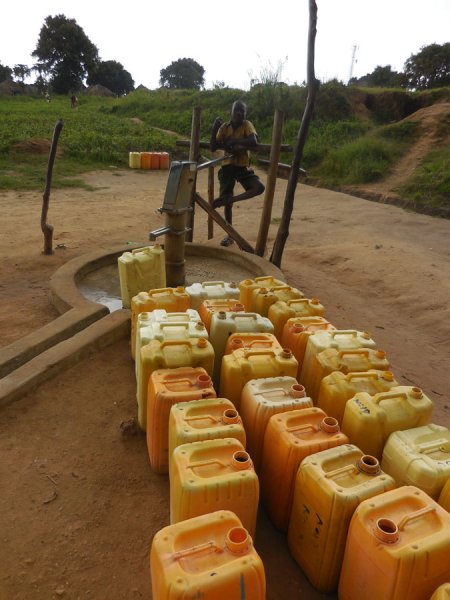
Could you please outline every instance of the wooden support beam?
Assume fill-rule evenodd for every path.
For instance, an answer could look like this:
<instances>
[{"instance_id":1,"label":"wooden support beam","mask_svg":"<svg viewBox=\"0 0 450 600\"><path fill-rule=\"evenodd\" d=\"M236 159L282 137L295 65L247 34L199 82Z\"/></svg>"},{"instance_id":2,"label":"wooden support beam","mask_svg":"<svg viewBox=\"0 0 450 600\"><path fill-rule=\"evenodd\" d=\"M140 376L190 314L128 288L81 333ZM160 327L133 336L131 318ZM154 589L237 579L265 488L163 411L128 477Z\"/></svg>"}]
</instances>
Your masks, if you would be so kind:
<instances>
[{"instance_id":1,"label":"wooden support beam","mask_svg":"<svg viewBox=\"0 0 450 600\"><path fill-rule=\"evenodd\" d=\"M252 146L250 149L252 153L261 153L270 154L271 144L262 144L258 143L256 146ZM186 147L190 147L192 141L188 140L177 140L176 143L177 146ZM280 148L281 152L292 152L294 148L290 145L282 144ZM200 141L199 144L199 148L204 149L210 149L210 142Z\"/></svg>"},{"instance_id":2,"label":"wooden support beam","mask_svg":"<svg viewBox=\"0 0 450 600\"><path fill-rule=\"evenodd\" d=\"M210 217L235 241L241 250L254 254L254 250L250 244L229 224L225 220L216 210L211 207L207 201L206 201L196 192L195 196L195 200L203 210L205 210Z\"/></svg>"},{"instance_id":3,"label":"wooden support beam","mask_svg":"<svg viewBox=\"0 0 450 600\"><path fill-rule=\"evenodd\" d=\"M291 165L286 163L282 163L278 162L277 169L277 178L284 179L288 179L290 174L291 169ZM257 163L264 168L268 168L270 164L270 161L266 159L262 159L258 158ZM299 167L298 172L298 179L306 177L307 173L305 169Z\"/></svg>"},{"instance_id":4,"label":"wooden support beam","mask_svg":"<svg viewBox=\"0 0 450 600\"><path fill-rule=\"evenodd\" d=\"M194 107L192 115L191 136L191 140L189 142L190 151L189 152L189 161L198 162L200 155L200 149L199 145L200 137L201 113L201 107ZM193 241L195 210L195 205L194 196L196 188L196 182L194 182L193 193L190 204L192 210L188 213L187 220L187 225L188 231L186 234L186 241L191 242Z\"/></svg>"},{"instance_id":5,"label":"wooden support beam","mask_svg":"<svg viewBox=\"0 0 450 600\"><path fill-rule=\"evenodd\" d=\"M255 249L255 253L260 256L264 256L270 224L272 211L273 201L276 183L278 163L280 153L280 149L282 137L282 130L284 115L283 111L276 109L274 117L271 148L269 167L266 184L263 209L261 217L259 230Z\"/></svg>"},{"instance_id":6,"label":"wooden support beam","mask_svg":"<svg viewBox=\"0 0 450 600\"><path fill-rule=\"evenodd\" d=\"M213 166L208 167L208 202L212 209L212 204L214 200L214 186L215 170ZM214 226L212 217L208 213L207 226L208 236L208 240L213 238L214 234Z\"/></svg>"}]
</instances>

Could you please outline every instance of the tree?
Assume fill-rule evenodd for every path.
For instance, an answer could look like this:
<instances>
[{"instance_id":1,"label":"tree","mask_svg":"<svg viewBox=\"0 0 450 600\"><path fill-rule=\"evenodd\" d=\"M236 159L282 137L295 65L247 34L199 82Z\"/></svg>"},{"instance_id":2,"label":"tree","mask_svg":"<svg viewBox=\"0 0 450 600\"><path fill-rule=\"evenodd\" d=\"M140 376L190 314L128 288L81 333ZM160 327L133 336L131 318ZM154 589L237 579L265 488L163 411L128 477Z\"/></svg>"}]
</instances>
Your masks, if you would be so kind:
<instances>
[{"instance_id":1,"label":"tree","mask_svg":"<svg viewBox=\"0 0 450 600\"><path fill-rule=\"evenodd\" d=\"M104 86L119 96L126 94L134 89L134 82L129 72L125 70L121 63L111 60L109 61L99 62L91 72L88 77L87 80L88 85L94 85L99 84Z\"/></svg>"},{"instance_id":2,"label":"tree","mask_svg":"<svg viewBox=\"0 0 450 600\"><path fill-rule=\"evenodd\" d=\"M418 53L412 56L405 62L404 71L407 81L407 88L420 90L446 86L450 85L450 43L446 43L442 45L434 44L422 47Z\"/></svg>"},{"instance_id":3,"label":"tree","mask_svg":"<svg viewBox=\"0 0 450 600\"><path fill-rule=\"evenodd\" d=\"M192 58L183 58L175 61L165 68L160 71L160 86L175 89L201 89L204 85L204 77L205 69Z\"/></svg>"},{"instance_id":4,"label":"tree","mask_svg":"<svg viewBox=\"0 0 450 600\"><path fill-rule=\"evenodd\" d=\"M405 79L403 74L392 70L391 64L385 66L377 66L372 73L369 73L359 79L355 78L351 78L349 82L350 85L358 85L370 87L405 87Z\"/></svg>"},{"instance_id":5,"label":"tree","mask_svg":"<svg viewBox=\"0 0 450 600\"><path fill-rule=\"evenodd\" d=\"M5 66L0 63L0 82L11 79L12 75L12 70L9 66Z\"/></svg>"},{"instance_id":6,"label":"tree","mask_svg":"<svg viewBox=\"0 0 450 600\"><path fill-rule=\"evenodd\" d=\"M31 69L26 65L22 64L18 64L14 66L13 71L14 76L18 82L24 85L24 79L30 75L31 71Z\"/></svg>"},{"instance_id":7,"label":"tree","mask_svg":"<svg viewBox=\"0 0 450 600\"><path fill-rule=\"evenodd\" d=\"M81 88L86 77L93 69L99 61L98 50L74 19L69 19L61 14L54 17L50 16L46 18L39 35L37 46L31 55L37 58L43 71L49 72L50 83L55 93L65 94L71 91L76 91Z\"/></svg>"}]
</instances>

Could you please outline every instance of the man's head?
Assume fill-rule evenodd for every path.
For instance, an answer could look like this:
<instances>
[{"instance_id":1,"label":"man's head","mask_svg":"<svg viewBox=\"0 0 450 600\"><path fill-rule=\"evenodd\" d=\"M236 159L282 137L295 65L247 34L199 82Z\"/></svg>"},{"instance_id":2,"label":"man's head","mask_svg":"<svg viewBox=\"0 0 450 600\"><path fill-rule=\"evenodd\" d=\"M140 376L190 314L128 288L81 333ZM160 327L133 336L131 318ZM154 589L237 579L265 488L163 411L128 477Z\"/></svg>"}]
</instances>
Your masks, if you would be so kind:
<instances>
[{"instance_id":1,"label":"man's head","mask_svg":"<svg viewBox=\"0 0 450 600\"><path fill-rule=\"evenodd\" d=\"M231 121L234 126L238 126L242 124L246 117L247 107L245 103L239 100L233 103L231 111Z\"/></svg>"}]
</instances>

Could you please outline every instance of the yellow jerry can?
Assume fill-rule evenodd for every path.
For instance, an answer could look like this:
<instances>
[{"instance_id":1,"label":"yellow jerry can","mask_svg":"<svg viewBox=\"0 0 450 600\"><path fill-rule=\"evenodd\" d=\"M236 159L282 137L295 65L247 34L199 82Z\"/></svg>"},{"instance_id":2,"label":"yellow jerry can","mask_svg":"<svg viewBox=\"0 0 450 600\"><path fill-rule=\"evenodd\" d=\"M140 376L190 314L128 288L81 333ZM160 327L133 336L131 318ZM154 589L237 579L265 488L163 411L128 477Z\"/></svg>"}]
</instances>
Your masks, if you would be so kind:
<instances>
[{"instance_id":1,"label":"yellow jerry can","mask_svg":"<svg viewBox=\"0 0 450 600\"><path fill-rule=\"evenodd\" d=\"M355 330L341 330L337 329L330 331L316 331L308 337L301 373L299 379L306 389L309 395L316 401L318 394L320 383L318 373L317 356L323 351L330 348L338 350L351 350L365 348L370 348L374 349L376 345L369 333Z\"/></svg>"},{"instance_id":2,"label":"yellow jerry can","mask_svg":"<svg viewBox=\"0 0 450 600\"><path fill-rule=\"evenodd\" d=\"M246 311L252 311L252 294L254 290L264 287L264 288L287 285L286 283L271 276L261 276L254 279L245 279L239 283L240 301L244 306Z\"/></svg>"},{"instance_id":3,"label":"yellow jerry can","mask_svg":"<svg viewBox=\"0 0 450 600\"><path fill-rule=\"evenodd\" d=\"M321 382L317 402L317 406L326 412L329 416L333 416L341 425L345 408L346 402L357 393L361 392L365 392L372 396L378 393L388 391L399 384L395 379L393 373L389 371L370 370L363 372L344 373L340 371L335 371L324 377Z\"/></svg>"},{"instance_id":4,"label":"yellow jerry can","mask_svg":"<svg viewBox=\"0 0 450 600\"><path fill-rule=\"evenodd\" d=\"M381 461L383 448L390 434L396 431L408 429L428 424L431 418L433 405L431 400L426 396L420 388L408 386L398 386L386 392L379 393L373 396L363 392L357 394L346 403L342 425L342 430L349 438L351 442L359 447L366 453L375 456Z\"/></svg>"},{"instance_id":5,"label":"yellow jerry can","mask_svg":"<svg viewBox=\"0 0 450 600\"><path fill-rule=\"evenodd\" d=\"M141 366L137 383L138 422L141 429L146 430L147 426L147 399L149 379L153 371L161 369L172 369L182 367L202 367L210 375L212 374L214 359L214 351L210 343L204 338L191 338L183 340L171 340L165 341L153 340L141 348L140 355L140 362Z\"/></svg>"},{"instance_id":6,"label":"yellow jerry can","mask_svg":"<svg viewBox=\"0 0 450 600\"><path fill-rule=\"evenodd\" d=\"M247 449L252 458L255 470L259 473L264 441L264 436L269 418L275 414L282 413L292 410L312 407L312 400L306 396L304 387L299 384L295 378L287 376L252 379L246 383L242 391L240 406L240 412L247 435Z\"/></svg>"},{"instance_id":7,"label":"yellow jerry can","mask_svg":"<svg viewBox=\"0 0 450 600\"><path fill-rule=\"evenodd\" d=\"M319 331L331 331L336 329L334 326L321 316L313 316L311 317L296 317L287 321L283 329L283 333L281 338L283 347L290 348L299 364L298 369L298 378L300 378L307 344L309 337Z\"/></svg>"},{"instance_id":8,"label":"yellow jerry can","mask_svg":"<svg viewBox=\"0 0 450 600\"><path fill-rule=\"evenodd\" d=\"M437 501L444 485L450 477L450 429L439 425L430 424L419 427L391 433L384 447L382 458L382 468L395 479L397 486L406 485L413 485L421 489Z\"/></svg>"},{"instance_id":9,"label":"yellow jerry can","mask_svg":"<svg viewBox=\"0 0 450 600\"><path fill-rule=\"evenodd\" d=\"M312 585L322 593L332 593L337 589L350 520L356 508L362 501L396 487L392 477L383 473L376 458L364 454L354 445L346 444L306 456L301 463L296 476L293 505L288 530L288 543L291 554L300 566Z\"/></svg>"},{"instance_id":10,"label":"yellow jerry can","mask_svg":"<svg viewBox=\"0 0 450 600\"><path fill-rule=\"evenodd\" d=\"M438 500L439 504L446 510L450 513L450 478L444 485Z\"/></svg>"},{"instance_id":11,"label":"yellow jerry can","mask_svg":"<svg viewBox=\"0 0 450 600\"><path fill-rule=\"evenodd\" d=\"M195 310L189 309L183 312L168 313L163 309L157 309L151 312L145 312L139 313L137 317L135 350L133 354L133 358L139 356L141 347L153 339L175 339L180 335L182 340L186 335L187 330L192 334L188 337L204 337L208 338L208 334L200 319L199 313ZM136 361L136 373L138 368L138 361Z\"/></svg>"},{"instance_id":12,"label":"yellow jerry can","mask_svg":"<svg viewBox=\"0 0 450 600\"><path fill-rule=\"evenodd\" d=\"M186 520L163 528L153 537L150 554L150 564L153 600L178 600L186 599L216 600L225 599L266 600L265 572L262 561L254 548L251 536L233 512L221 510L213 513Z\"/></svg>"},{"instance_id":13,"label":"yellow jerry can","mask_svg":"<svg viewBox=\"0 0 450 600\"><path fill-rule=\"evenodd\" d=\"M351 520L339 584L339 600L360 600L365 597L374 600L428 600L439 586L450 580L450 515L425 493L413 486L403 486L368 499L360 503Z\"/></svg>"},{"instance_id":14,"label":"yellow jerry can","mask_svg":"<svg viewBox=\"0 0 450 600\"><path fill-rule=\"evenodd\" d=\"M273 326L269 319L256 313L239 312L234 313L230 312L220 312L212 314L210 333L210 340L215 352L215 366L213 376L213 382L218 389L220 385L221 365L227 342L229 336L234 333L245 333L256 332L273 333Z\"/></svg>"},{"instance_id":15,"label":"yellow jerry can","mask_svg":"<svg viewBox=\"0 0 450 600\"><path fill-rule=\"evenodd\" d=\"M210 331L212 315L219 312L244 312L244 306L238 301L233 298L213 298L202 301L198 312L202 321L205 325L209 333Z\"/></svg>"},{"instance_id":16,"label":"yellow jerry can","mask_svg":"<svg viewBox=\"0 0 450 600\"><path fill-rule=\"evenodd\" d=\"M254 311L263 316L268 316L269 307L278 301L287 301L287 300L303 298L304 294L299 290L287 285L284 285L267 288L261 288L257 289L252 292L252 306Z\"/></svg>"},{"instance_id":17,"label":"yellow jerry can","mask_svg":"<svg viewBox=\"0 0 450 600\"><path fill-rule=\"evenodd\" d=\"M169 460L176 446L188 443L210 439L226 438L237 438L245 448L246 444L246 435L242 420L231 401L224 398L211 398L208 399L179 403L172 406L169 418Z\"/></svg>"},{"instance_id":18,"label":"yellow jerry can","mask_svg":"<svg viewBox=\"0 0 450 600\"><path fill-rule=\"evenodd\" d=\"M246 383L251 380L271 377L288 376L294 378L297 372L297 362L289 350L283 350L279 352L273 350L259 349L249 349L244 348L235 350L231 354L223 356L222 363L220 386L220 395L231 400L238 411L240 409L241 393Z\"/></svg>"},{"instance_id":19,"label":"yellow jerry can","mask_svg":"<svg viewBox=\"0 0 450 600\"><path fill-rule=\"evenodd\" d=\"M233 438L225 438L183 444L175 448L170 461L170 518L173 523L218 510L232 510L240 519L243 525L253 538L255 532L259 495L259 483L249 455L239 441Z\"/></svg>"},{"instance_id":20,"label":"yellow jerry can","mask_svg":"<svg viewBox=\"0 0 450 600\"><path fill-rule=\"evenodd\" d=\"M288 320L299 317L324 316L324 307L317 298L298 298L285 301L279 300L269 307L268 316L274 326L274 332L277 338L281 341L284 327Z\"/></svg>"},{"instance_id":21,"label":"yellow jerry can","mask_svg":"<svg viewBox=\"0 0 450 600\"><path fill-rule=\"evenodd\" d=\"M320 388L323 378L335 371L340 371L344 373L355 372L364 372L370 370L381 370L385 371L389 369L390 365L383 350L368 348L362 348L351 350L339 350L335 348L328 348L318 354L315 359L314 370L310 369L310 378L309 389L305 387L309 396L311 397L314 403L317 403Z\"/></svg>"},{"instance_id":22,"label":"yellow jerry can","mask_svg":"<svg viewBox=\"0 0 450 600\"><path fill-rule=\"evenodd\" d=\"M136 339L137 319L139 314L143 312L151 312L157 309L163 309L167 312L183 312L190 308L190 296L185 292L185 288L180 286L176 288L167 288L153 289L147 292L139 292L136 296L132 297L131 304L131 352L133 357L136 345Z\"/></svg>"},{"instance_id":23,"label":"yellow jerry can","mask_svg":"<svg viewBox=\"0 0 450 600\"><path fill-rule=\"evenodd\" d=\"M266 428L260 471L261 496L271 520L278 529L287 530L293 502L296 473L301 462L308 455L336 446L349 443L347 436L340 432L338 422L317 408L304 408L274 415L270 418Z\"/></svg>"},{"instance_id":24,"label":"yellow jerry can","mask_svg":"<svg viewBox=\"0 0 450 600\"><path fill-rule=\"evenodd\" d=\"M220 281L208 281L200 283L196 282L186 287L186 292L191 296L191 307L199 311L202 301L209 299L230 299L239 300L239 289L237 283Z\"/></svg>"},{"instance_id":25,"label":"yellow jerry can","mask_svg":"<svg viewBox=\"0 0 450 600\"><path fill-rule=\"evenodd\" d=\"M273 350L279 352L283 350L281 345L272 333L260 333L257 332L253 333L236 333L229 336L226 343L224 354L229 354L235 350L243 348L252 349L262 349Z\"/></svg>"},{"instance_id":26,"label":"yellow jerry can","mask_svg":"<svg viewBox=\"0 0 450 600\"><path fill-rule=\"evenodd\" d=\"M129 168L138 169L142 168L141 167L141 153L139 152L129 152Z\"/></svg>"},{"instance_id":27,"label":"yellow jerry can","mask_svg":"<svg viewBox=\"0 0 450 600\"><path fill-rule=\"evenodd\" d=\"M164 249L158 244L133 250L130 252L124 252L118 259L118 266L120 285L122 303L124 308L131 308L131 299L140 292L154 288L162 288L166 286L165 258Z\"/></svg>"}]
</instances>

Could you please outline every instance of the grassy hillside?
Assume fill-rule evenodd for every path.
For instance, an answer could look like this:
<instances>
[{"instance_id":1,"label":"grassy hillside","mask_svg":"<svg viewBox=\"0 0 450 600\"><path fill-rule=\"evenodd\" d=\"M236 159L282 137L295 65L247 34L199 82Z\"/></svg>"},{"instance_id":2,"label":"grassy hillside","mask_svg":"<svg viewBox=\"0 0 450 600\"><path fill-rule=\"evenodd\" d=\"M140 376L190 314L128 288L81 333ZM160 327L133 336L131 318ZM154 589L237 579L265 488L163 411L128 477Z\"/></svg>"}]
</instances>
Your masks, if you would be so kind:
<instances>
[{"instance_id":1,"label":"grassy hillside","mask_svg":"<svg viewBox=\"0 0 450 600\"><path fill-rule=\"evenodd\" d=\"M270 143L274 109L278 107L285 111L283 142L294 144L306 101L306 91L303 87L280 84L255 85L250 92L228 89L198 91L178 90L160 90L135 92L121 99L80 96L77 109L71 109L68 97L55 97L49 104L42 99L22 96L0 97L0 189L43 189L50 141L56 121L61 118L65 121L59 144L60 152L55 163L53 187L83 185L78 176L87 170L128 166L128 151L165 150L174 158L186 158L187 151L176 146L177 135L186 139L190 137L192 107L202 106L202 139L208 140L210 125L217 115L227 119L232 101L243 98L249 105L249 118L255 123L261 142ZM419 123L402 120L420 108L450 99L450 89L414 94L401 91L348 88L337 82L328 82L320 88L302 165L317 183L336 187L352 184L364 184L382 180L421 137L422 131ZM449 164L448 147L443 142L419 166L412 179L401 186L400 193L414 205L450 206ZM449 138L449 118L442 120L442 141ZM289 163L292 157L286 154L281 160Z\"/></svg>"}]
</instances>

